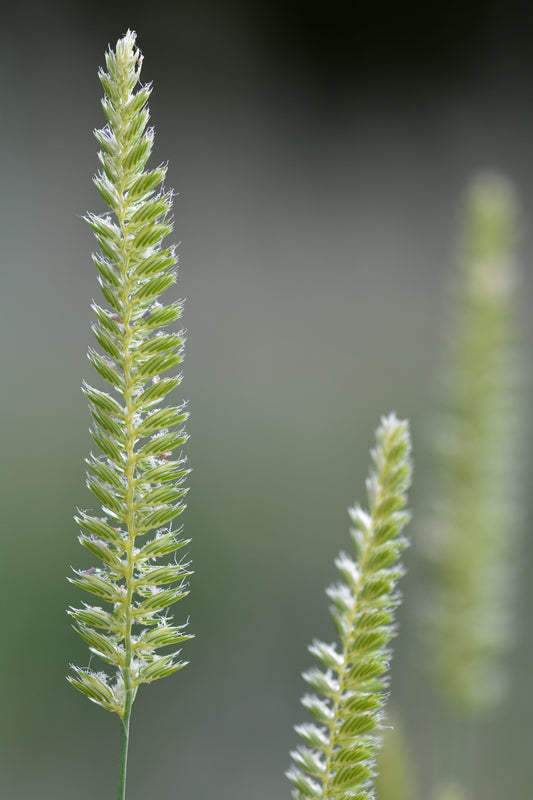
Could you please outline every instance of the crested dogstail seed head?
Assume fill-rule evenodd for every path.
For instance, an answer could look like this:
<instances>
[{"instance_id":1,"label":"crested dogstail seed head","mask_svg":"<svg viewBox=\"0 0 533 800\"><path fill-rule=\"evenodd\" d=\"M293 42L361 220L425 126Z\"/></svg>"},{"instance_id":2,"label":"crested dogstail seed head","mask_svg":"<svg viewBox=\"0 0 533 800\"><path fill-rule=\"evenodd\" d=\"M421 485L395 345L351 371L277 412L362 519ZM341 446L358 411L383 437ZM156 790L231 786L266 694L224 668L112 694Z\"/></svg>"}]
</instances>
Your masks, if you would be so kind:
<instances>
[{"instance_id":1,"label":"crested dogstail seed head","mask_svg":"<svg viewBox=\"0 0 533 800\"><path fill-rule=\"evenodd\" d=\"M374 795L375 762L387 683L386 674L391 656L389 644L394 631L394 612L400 601L396 586L404 571L398 558L408 541L401 535L409 516L405 509L407 492L411 478L410 441L407 423L399 421L392 415L382 419L376 434L377 444L372 456L374 467L367 482L369 511L365 512L357 505L349 512L354 525L352 537L358 559L341 552L335 562L343 580L327 589L333 619L340 641L340 647L315 640L309 649L322 666L313 668L302 675L316 693L305 695L301 702L318 723L305 723L295 728L305 743L291 753L294 763L287 775L294 786L294 800L370 800Z\"/></svg>"},{"instance_id":2,"label":"crested dogstail seed head","mask_svg":"<svg viewBox=\"0 0 533 800\"><path fill-rule=\"evenodd\" d=\"M182 667L179 645L191 636L169 616L169 607L188 593L189 564L175 554L187 544L172 521L184 510L185 479L189 471L179 449L187 439L183 426L188 415L184 404L168 405L165 398L182 382L175 370L183 359L184 334L168 328L182 316L182 302L163 303L160 296L176 282L175 249L162 243L171 230L172 191L163 189L166 167L146 168L154 140L154 130L148 127L150 86L140 84L142 57L135 45L136 33L129 31L106 56L106 68L98 73L104 92L102 104L107 124L96 132L101 168L93 180L110 212L100 215L90 213L86 216L101 250L93 256L104 303L94 303L96 349L90 348L88 356L104 388L83 384L93 419L91 434L97 449L88 459L87 485L102 509L78 512L76 519L82 530L78 540L98 564L76 571L70 580L97 600L69 610L78 633L87 643L92 653L112 669L74 668L69 681L93 701L123 717L140 685L173 673Z\"/></svg>"},{"instance_id":3,"label":"crested dogstail seed head","mask_svg":"<svg viewBox=\"0 0 533 800\"><path fill-rule=\"evenodd\" d=\"M514 257L516 234L516 204L512 187L503 176L483 173L472 182L466 197L461 255L455 281L447 347L448 355L436 422L435 484L430 512L424 522L423 538L431 568L431 583L428 587L429 602L425 605L425 633L430 643L435 686L457 709L471 713L493 706L504 694L506 679L502 658L509 646L514 628L512 605L514 545L519 521L517 490L520 476L521 385L517 319L520 272Z\"/></svg>"}]
</instances>

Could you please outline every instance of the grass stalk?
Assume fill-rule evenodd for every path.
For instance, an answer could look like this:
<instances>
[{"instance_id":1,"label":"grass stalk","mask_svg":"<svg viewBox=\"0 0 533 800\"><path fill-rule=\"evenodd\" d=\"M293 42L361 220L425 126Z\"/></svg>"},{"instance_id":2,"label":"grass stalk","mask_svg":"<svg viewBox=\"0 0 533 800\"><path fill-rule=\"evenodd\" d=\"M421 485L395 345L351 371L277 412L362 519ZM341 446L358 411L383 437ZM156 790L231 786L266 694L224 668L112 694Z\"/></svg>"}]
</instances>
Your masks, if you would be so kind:
<instances>
[{"instance_id":1,"label":"grass stalk","mask_svg":"<svg viewBox=\"0 0 533 800\"><path fill-rule=\"evenodd\" d=\"M89 358L107 390L84 384L94 422L91 434L100 452L89 455L87 485L101 506L101 514L81 510L75 518L83 530L78 540L98 564L75 572L72 582L97 597L100 604L68 609L77 631L97 656L115 672L75 667L69 681L95 703L118 714L121 722L118 799L125 800L128 747L132 706L139 686L174 673L184 666L178 645L190 638L182 625L173 625L168 608L188 593L189 565L174 554L188 543L171 523L185 509L183 483L189 472L183 456L175 454L188 438L182 426L188 415L184 405L169 406L164 399L181 383L181 375L168 374L183 361L184 332L166 329L182 316L182 303L163 304L159 297L176 282L175 248L162 245L171 228L172 191L162 189L166 168L145 169L153 147L154 131L148 127L150 86L139 83L142 60L134 32L128 31L106 55L106 69L98 73L105 93L102 104L108 124L94 132L101 149L98 155L102 168L93 180L111 213L87 215L101 250L93 256L105 305L93 305L97 320L93 330L100 350L89 350Z\"/></svg>"},{"instance_id":2,"label":"grass stalk","mask_svg":"<svg viewBox=\"0 0 533 800\"><path fill-rule=\"evenodd\" d=\"M126 703L123 717L121 721L121 728L118 777L117 800L125 800L126 796L126 790L127 768L129 744L129 739L130 723L133 699L131 689L126 696Z\"/></svg>"}]
</instances>

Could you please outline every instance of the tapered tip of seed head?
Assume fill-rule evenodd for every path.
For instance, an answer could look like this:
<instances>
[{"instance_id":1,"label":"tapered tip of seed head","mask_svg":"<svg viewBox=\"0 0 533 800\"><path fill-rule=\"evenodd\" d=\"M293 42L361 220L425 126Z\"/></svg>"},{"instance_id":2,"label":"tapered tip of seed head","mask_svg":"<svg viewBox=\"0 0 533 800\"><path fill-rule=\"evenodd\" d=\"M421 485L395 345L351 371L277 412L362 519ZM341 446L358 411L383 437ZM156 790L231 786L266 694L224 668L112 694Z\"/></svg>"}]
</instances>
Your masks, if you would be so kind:
<instances>
[{"instance_id":1,"label":"tapered tip of seed head","mask_svg":"<svg viewBox=\"0 0 533 800\"><path fill-rule=\"evenodd\" d=\"M485 171L474 177L468 188L465 201L466 220L465 245L466 254L465 265L467 283L469 291L474 297L496 300L507 296L513 292L520 277L520 272L513 255L518 236L517 204L513 185L506 177L496 172Z\"/></svg>"},{"instance_id":2,"label":"tapered tip of seed head","mask_svg":"<svg viewBox=\"0 0 533 800\"><path fill-rule=\"evenodd\" d=\"M135 31L128 29L126 33L122 38L117 41L116 52L118 58L125 58L131 55L136 41L137 35Z\"/></svg>"},{"instance_id":3,"label":"tapered tip of seed head","mask_svg":"<svg viewBox=\"0 0 533 800\"><path fill-rule=\"evenodd\" d=\"M478 215L483 216L488 223L494 219L506 218L515 212L516 199L513 185L506 176L495 171L486 170L476 174L468 186L466 199L468 203L474 204Z\"/></svg>"},{"instance_id":4,"label":"tapered tip of seed head","mask_svg":"<svg viewBox=\"0 0 533 800\"><path fill-rule=\"evenodd\" d=\"M402 436L408 432L408 424L407 420L400 420L394 412L387 415L382 416L380 422L380 427L384 433L390 433L398 431Z\"/></svg>"},{"instance_id":5,"label":"tapered tip of seed head","mask_svg":"<svg viewBox=\"0 0 533 800\"><path fill-rule=\"evenodd\" d=\"M137 35L135 31L128 29L125 35L118 40L114 51L110 46L109 51L106 57L109 69L110 67L109 59L116 61L117 67L131 69L137 67L137 75L140 71L142 62L142 56L140 50L135 47Z\"/></svg>"}]
</instances>

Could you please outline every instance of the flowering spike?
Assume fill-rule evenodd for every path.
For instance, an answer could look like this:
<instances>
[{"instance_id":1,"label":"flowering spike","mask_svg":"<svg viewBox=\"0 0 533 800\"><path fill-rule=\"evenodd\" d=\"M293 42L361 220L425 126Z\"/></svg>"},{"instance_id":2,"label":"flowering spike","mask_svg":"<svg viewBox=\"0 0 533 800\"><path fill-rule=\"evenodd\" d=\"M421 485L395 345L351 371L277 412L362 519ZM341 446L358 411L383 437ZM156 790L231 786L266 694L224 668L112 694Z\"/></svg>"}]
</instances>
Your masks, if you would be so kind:
<instances>
[{"instance_id":1,"label":"flowering spike","mask_svg":"<svg viewBox=\"0 0 533 800\"><path fill-rule=\"evenodd\" d=\"M520 524L521 442L523 423L519 312L520 270L514 256L516 240L516 202L512 186L502 175L481 173L471 184L466 199L462 253L455 280L453 311L447 344L448 360L436 424L435 492L423 529L431 575L424 618L426 635L429 640L436 688L460 711L470 713L491 709L503 698L508 682L503 662L515 633L515 617L512 605L517 541Z\"/></svg>"},{"instance_id":2,"label":"flowering spike","mask_svg":"<svg viewBox=\"0 0 533 800\"><path fill-rule=\"evenodd\" d=\"M399 601L396 585L403 572L397 558L407 543L400 533L408 518L404 510L411 473L408 425L392 415L383 419L377 433L377 445L373 453L374 470L367 482L369 513L363 512L357 505L349 512L356 528L353 537L357 550L357 562L342 552L335 562L345 582L330 587L327 593L333 603L331 611L341 642L341 649L315 640L310 649L326 670L312 669L303 676L313 689L324 696L305 695L302 702L320 725L306 724L295 728L306 744L291 754L295 763L287 774L294 786L293 797L298 800L370 800L373 796L378 729L384 703L385 676L390 660L389 642L394 632L393 615Z\"/></svg>"},{"instance_id":3,"label":"flowering spike","mask_svg":"<svg viewBox=\"0 0 533 800\"><path fill-rule=\"evenodd\" d=\"M119 797L125 786L125 758L130 709L138 687L181 669L179 645L191 636L171 624L168 607L187 594L188 565L167 559L186 543L172 527L172 520L184 511L184 481L189 471L178 451L187 438L182 425L188 416L183 407L160 406L167 394L180 383L181 376L163 374L176 369L183 357L184 333L163 332L159 329L181 317L181 303L164 306L158 299L176 280L174 249L162 247L162 240L172 229L170 218L172 193L161 188L166 168L145 169L153 145L153 130L147 128L150 86L139 86L141 55L135 45L136 35L130 31L106 55L107 71L98 73L105 93L102 103L108 124L94 133L100 146L101 170L93 180L111 213L86 215L102 251L93 257L106 304L94 307L97 319L93 329L100 350L89 350L89 359L108 387L104 390L83 383L93 418L92 435L101 452L90 456L87 485L101 506L101 512L80 512L76 518L83 531L79 541L99 562L98 566L75 572L70 581L91 593L95 603L68 609L76 629L95 655L114 668L114 675L75 666L69 681L94 702L120 715L126 736L126 748L122 747Z\"/></svg>"}]
</instances>

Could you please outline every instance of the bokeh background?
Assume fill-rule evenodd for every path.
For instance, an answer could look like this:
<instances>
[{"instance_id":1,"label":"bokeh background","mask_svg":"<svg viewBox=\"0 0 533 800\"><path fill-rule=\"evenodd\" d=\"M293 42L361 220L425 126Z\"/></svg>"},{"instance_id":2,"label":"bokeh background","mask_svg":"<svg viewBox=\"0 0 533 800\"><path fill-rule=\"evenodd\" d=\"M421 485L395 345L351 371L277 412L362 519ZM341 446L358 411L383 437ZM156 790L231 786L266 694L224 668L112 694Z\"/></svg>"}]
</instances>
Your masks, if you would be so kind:
<instances>
[{"instance_id":1,"label":"bokeh background","mask_svg":"<svg viewBox=\"0 0 533 800\"><path fill-rule=\"evenodd\" d=\"M334 638L323 589L335 576L333 556L348 543L346 507L363 496L369 449L380 414L393 410L412 419L417 478L410 502L415 512L423 506L428 467L427 428L439 359L445 288L456 248L457 211L466 181L479 168L500 167L515 181L522 204L525 348L532 347L530 329L533 198L533 54L529 3L464 0L437 4L388 0L198 0L62 3L19 0L3 10L0 37L2 106L1 141L1 265L2 531L0 543L0 796L13 800L114 798L119 722L71 689L64 678L69 662L87 664L87 648L72 632L64 609L80 596L65 580L70 565L84 566L72 513L92 503L84 484L84 459L90 448L88 408L78 387L91 370L84 354L91 340L89 303L98 290L90 255L95 243L81 215L103 207L90 178L98 165L92 129L103 124L97 71L107 45L133 27L145 56L143 78L154 82L151 110L157 136L153 163L169 161L168 183L176 189L175 231L181 243L179 295L187 298L185 321L189 336L182 389L192 412L187 452L193 472L185 525L195 570L190 597L175 609L197 637L185 647L191 667L140 692L134 708L128 798L269 799L291 795L284 773L297 738L291 727L306 717L298 702L306 687L299 675L312 662L305 646L315 637ZM521 634L509 666L514 688L507 703L481 725L471 763L479 799L530 798L532 713L531 549L525 529L517 613ZM393 703L409 737L422 798L446 769L445 739L438 722L441 711L425 678L415 619L423 598L417 542L425 533L414 526L393 671Z\"/></svg>"}]
</instances>

